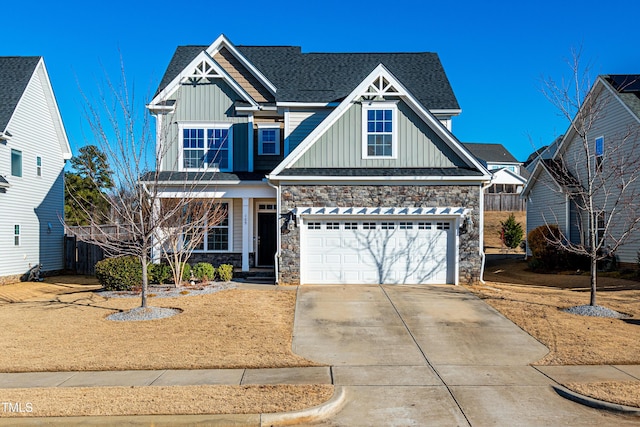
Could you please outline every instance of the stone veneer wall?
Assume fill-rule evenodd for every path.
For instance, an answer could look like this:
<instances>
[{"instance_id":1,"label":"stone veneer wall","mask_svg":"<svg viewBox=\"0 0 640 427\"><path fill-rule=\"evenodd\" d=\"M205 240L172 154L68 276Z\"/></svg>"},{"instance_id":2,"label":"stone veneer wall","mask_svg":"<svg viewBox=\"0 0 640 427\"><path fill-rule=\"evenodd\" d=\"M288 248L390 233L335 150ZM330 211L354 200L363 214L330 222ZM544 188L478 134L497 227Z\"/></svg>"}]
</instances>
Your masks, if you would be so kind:
<instances>
[{"instance_id":1,"label":"stone veneer wall","mask_svg":"<svg viewBox=\"0 0 640 427\"><path fill-rule=\"evenodd\" d=\"M459 283L472 283L479 280L481 267L479 233L480 185L424 185L420 186L406 185L281 185L281 213L286 213L297 207L409 207L462 207L472 209L473 229L468 232L461 232L459 242ZM281 254L279 266L278 284L296 285L300 283L300 231L298 227L293 227L288 234L281 234Z\"/></svg>"},{"instance_id":2,"label":"stone veneer wall","mask_svg":"<svg viewBox=\"0 0 640 427\"><path fill-rule=\"evenodd\" d=\"M188 262L189 264L194 265L200 262L207 262L211 264L215 267L217 267L222 264L230 264L239 269L242 269L242 253L201 253L193 252ZM249 266L254 268L254 253L249 253Z\"/></svg>"}]
</instances>

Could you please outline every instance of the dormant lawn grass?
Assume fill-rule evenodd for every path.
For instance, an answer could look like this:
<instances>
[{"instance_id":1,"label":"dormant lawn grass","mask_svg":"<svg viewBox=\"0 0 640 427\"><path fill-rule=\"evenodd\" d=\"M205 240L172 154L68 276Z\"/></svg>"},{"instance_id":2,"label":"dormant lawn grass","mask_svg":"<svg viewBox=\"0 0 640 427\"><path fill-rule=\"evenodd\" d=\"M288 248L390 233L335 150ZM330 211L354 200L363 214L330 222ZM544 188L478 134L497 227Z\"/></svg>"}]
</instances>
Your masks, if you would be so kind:
<instances>
[{"instance_id":1,"label":"dormant lawn grass","mask_svg":"<svg viewBox=\"0 0 640 427\"><path fill-rule=\"evenodd\" d=\"M588 276L573 274L538 274L528 271L526 262L521 259L498 259L488 263L485 277L487 284L467 287L488 303L549 348L550 352L535 365L573 365L640 364L640 283L632 281L606 277L600 279L600 288L597 294L597 303L622 313L630 315L630 319L615 319L580 316L567 313L561 309L589 303ZM563 384L575 391L609 401L640 407L640 381L627 383L622 382Z\"/></svg>"},{"instance_id":2,"label":"dormant lawn grass","mask_svg":"<svg viewBox=\"0 0 640 427\"><path fill-rule=\"evenodd\" d=\"M150 321L120 322L106 320L107 316L120 310L128 310L141 304L139 298L105 298L94 292L99 287L93 279L62 276L47 279L45 283L19 283L0 287L0 371L7 372L230 368L260 368L318 366L313 362L291 352L292 332L296 296L295 288L287 290L226 290L211 294L173 298L150 298L149 305L178 308L184 312L172 317ZM330 397L334 387L315 385L298 386L278 385L272 386L115 387L83 388L0 389L1 401L16 402L31 402L34 409L31 416L161 414L248 413L289 411L319 404Z\"/></svg>"}]
</instances>

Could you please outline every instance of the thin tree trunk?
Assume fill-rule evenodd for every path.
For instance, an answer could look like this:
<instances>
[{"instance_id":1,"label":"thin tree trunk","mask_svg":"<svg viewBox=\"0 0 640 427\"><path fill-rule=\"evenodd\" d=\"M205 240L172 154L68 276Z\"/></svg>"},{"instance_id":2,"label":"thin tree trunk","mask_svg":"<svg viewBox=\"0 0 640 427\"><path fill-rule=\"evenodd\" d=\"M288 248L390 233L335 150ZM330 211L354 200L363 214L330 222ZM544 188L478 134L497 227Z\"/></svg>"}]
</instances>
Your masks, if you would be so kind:
<instances>
[{"instance_id":1,"label":"thin tree trunk","mask_svg":"<svg viewBox=\"0 0 640 427\"><path fill-rule=\"evenodd\" d=\"M148 278L147 265L148 263L146 251L145 251L142 256L141 262L142 266L142 279L141 302L141 307L146 309L147 305L147 292Z\"/></svg>"},{"instance_id":2,"label":"thin tree trunk","mask_svg":"<svg viewBox=\"0 0 640 427\"><path fill-rule=\"evenodd\" d=\"M595 307L596 303L596 295L597 273L597 260L595 256L591 258L591 264L590 287L590 305Z\"/></svg>"}]
</instances>

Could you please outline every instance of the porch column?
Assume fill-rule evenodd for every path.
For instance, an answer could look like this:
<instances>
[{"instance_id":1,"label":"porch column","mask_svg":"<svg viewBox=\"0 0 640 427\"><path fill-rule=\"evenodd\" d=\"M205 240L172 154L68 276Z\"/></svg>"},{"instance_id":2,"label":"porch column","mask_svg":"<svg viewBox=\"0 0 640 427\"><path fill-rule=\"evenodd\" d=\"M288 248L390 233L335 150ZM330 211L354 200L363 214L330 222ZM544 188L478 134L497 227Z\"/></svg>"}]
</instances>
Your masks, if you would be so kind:
<instances>
[{"instance_id":1,"label":"porch column","mask_svg":"<svg viewBox=\"0 0 640 427\"><path fill-rule=\"evenodd\" d=\"M249 253L251 249L251 220L251 203L250 203L252 199L244 197L242 199L242 271L246 272L249 271Z\"/></svg>"}]
</instances>

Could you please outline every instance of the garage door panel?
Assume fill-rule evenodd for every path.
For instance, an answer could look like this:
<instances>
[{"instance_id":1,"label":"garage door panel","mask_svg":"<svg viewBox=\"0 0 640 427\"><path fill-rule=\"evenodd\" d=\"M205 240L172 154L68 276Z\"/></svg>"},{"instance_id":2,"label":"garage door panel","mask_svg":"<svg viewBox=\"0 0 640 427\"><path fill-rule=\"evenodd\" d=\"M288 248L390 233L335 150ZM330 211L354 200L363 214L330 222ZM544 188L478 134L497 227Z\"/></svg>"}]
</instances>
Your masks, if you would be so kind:
<instances>
[{"instance_id":1,"label":"garage door panel","mask_svg":"<svg viewBox=\"0 0 640 427\"><path fill-rule=\"evenodd\" d=\"M304 271L303 275L304 283L405 283L409 284L430 283L446 283L450 275L449 270L452 266L450 250L455 247L450 243L454 236L450 222L417 220L409 221L383 221L373 218L359 221L313 221L312 229L306 229L301 242Z\"/></svg>"}]
</instances>

